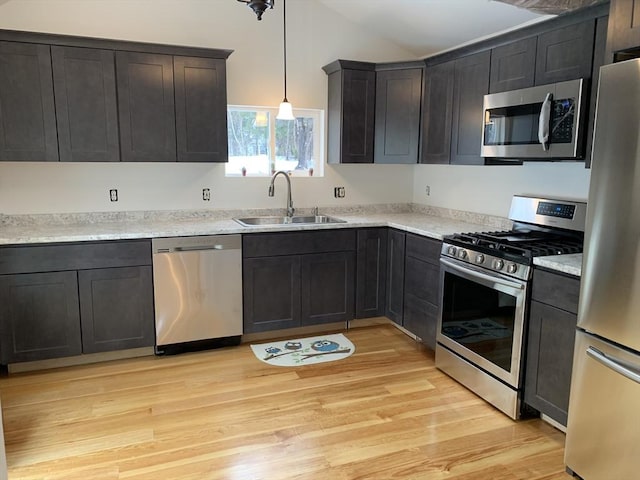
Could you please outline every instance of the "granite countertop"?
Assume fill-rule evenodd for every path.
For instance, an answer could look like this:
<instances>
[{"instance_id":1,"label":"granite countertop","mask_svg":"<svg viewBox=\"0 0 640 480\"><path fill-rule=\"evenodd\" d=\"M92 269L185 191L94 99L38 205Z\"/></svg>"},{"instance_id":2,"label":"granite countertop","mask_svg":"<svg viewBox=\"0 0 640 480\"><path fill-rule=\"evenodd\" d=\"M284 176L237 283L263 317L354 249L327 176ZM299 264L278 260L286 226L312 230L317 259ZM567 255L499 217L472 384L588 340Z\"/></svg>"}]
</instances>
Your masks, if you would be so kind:
<instances>
[{"instance_id":1,"label":"granite countertop","mask_svg":"<svg viewBox=\"0 0 640 480\"><path fill-rule=\"evenodd\" d=\"M152 238L225 234L245 234L269 232L371 227L387 226L437 239L458 232L474 232L510 228L510 222L503 218L465 212L454 212L444 209L420 206L412 211L406 205L401 208L396 206L381 208L370 207L346 209L342 212L329 209L321 209L320 213L333 216L346 221L346 223L327 224L295 224L245 227L234 221L232 217L264 215L273 215L273 212L264 210L223 211L144 212L115 213L3 216L0 220L0 245Z\"/></svg>"},{"instance_id":2,"label":"granite countertop","mask_svg":"<svg viewBox=\"0 0 640 480\"><path fill-rule=\"evenodd\" d=\"M389 227L440 240L445 236L457 233L504 230L511 228L511 222L505 218L420 205L393 204L320 209L320 214L333 216L347 222L332 224L295 224L245 227L234 221L234 217L269 215L282 215L281 210L216 210L161 212L132 212L32 215L0 215L0 245L14 245L66 242L136 239L224 234L245 234L286 231L299 231L344 228ZM581 274L582 254L573 254L534 258L535 265L577 276ZM298 209L297 214L311 214L310 209Z\"/></svg>"},{"instance_id":3,"label":"granite countertop","mask_svg":"<svg viewBox=\"0 0 640 480\"><path fill-rule=\"evenodd\" d=\"M534 265L543 267L576 276L581 276L582 254L569 254L567 255L563 255L539 257L534 258Z\"/></svg>"}]
</instances>

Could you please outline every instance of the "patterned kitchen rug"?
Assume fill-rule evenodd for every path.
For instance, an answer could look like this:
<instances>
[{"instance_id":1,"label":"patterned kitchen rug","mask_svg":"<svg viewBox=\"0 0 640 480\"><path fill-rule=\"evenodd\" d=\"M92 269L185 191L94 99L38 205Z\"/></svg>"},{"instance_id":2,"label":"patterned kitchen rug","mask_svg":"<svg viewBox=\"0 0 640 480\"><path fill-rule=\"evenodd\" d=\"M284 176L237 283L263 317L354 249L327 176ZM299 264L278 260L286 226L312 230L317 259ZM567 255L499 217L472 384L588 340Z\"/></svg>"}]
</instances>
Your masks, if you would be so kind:
<instances>
[{"instance_id":1,"label":"patterned kitchen rug","mask_svg":"<svg viewBox=\"0 0 640 480\"><path fill-rule=\"evenodd\" d=\"M355 346L342 334L332 334L320 336L272 342L261 344L251 345L251 349L257 358L265 363L278 366L299 366L339 360L349 357L355 350Z\"/></svg>"}]
</instances>

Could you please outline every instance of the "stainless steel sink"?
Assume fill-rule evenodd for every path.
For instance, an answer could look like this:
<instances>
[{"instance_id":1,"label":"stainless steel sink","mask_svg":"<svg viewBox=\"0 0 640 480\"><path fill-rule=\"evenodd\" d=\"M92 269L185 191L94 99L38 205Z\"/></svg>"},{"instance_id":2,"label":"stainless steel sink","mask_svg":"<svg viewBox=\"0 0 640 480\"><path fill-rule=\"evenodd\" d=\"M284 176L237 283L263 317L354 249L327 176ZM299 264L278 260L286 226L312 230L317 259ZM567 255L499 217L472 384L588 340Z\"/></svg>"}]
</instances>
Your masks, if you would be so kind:
<instances>
[{"instance_id":1,"label":"stainless steel sink","mask_svg":"<svg viewBox=\"0 0 640 480\"><path fill-rule=\"evenodd\" d=\"M246 227L275 225L298 224L323 224L346 223L346 221L333 217L322 215L310 215L306 216L295 216L291 217L285 216L266 216L254 217L232 218L241 225Z\"/></svg>"}]
</instances>

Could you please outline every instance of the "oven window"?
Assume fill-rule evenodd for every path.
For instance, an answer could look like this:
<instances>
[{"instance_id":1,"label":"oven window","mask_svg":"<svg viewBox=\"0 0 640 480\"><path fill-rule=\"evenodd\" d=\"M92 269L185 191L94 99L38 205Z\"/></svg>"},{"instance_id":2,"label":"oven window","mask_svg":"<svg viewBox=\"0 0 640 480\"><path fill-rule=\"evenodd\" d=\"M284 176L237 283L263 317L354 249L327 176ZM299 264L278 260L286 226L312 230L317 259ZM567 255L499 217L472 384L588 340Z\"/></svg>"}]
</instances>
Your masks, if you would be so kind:
<instances>
[{"instance_id":1,"label":"oven window","mask_svg":"<svg viewBox=\"0 0 640 480\"><path fill-rule=\"evenodd\" d=\"M444 285L442 322L441 333L457 343L472 351L508 372L511 370L512 350L517 298L446 272Z\"/></svg>"}]
</instances>

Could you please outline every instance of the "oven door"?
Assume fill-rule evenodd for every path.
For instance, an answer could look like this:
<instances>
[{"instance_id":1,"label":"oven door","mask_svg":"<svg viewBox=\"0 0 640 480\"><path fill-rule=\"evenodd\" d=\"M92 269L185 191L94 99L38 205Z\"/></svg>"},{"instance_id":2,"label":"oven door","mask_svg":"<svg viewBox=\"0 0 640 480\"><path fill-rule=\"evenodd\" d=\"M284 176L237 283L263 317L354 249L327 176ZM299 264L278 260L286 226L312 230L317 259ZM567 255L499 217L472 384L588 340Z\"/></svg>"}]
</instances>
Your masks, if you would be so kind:
<instances>
[{"instance_id":1,"label":"oven door","mask_svg":"<svg viewBox=\"0 0 640 480\"><path fill-rule=\"evenodd\" d=\"M484 271L473 266L445 257L441 257L441 285L442 299L438 324L437 342L483 370L516 389L519 388L523 335L527 289L527 282L507 277L497 273Z\"/></svg>"}]
</instances>

